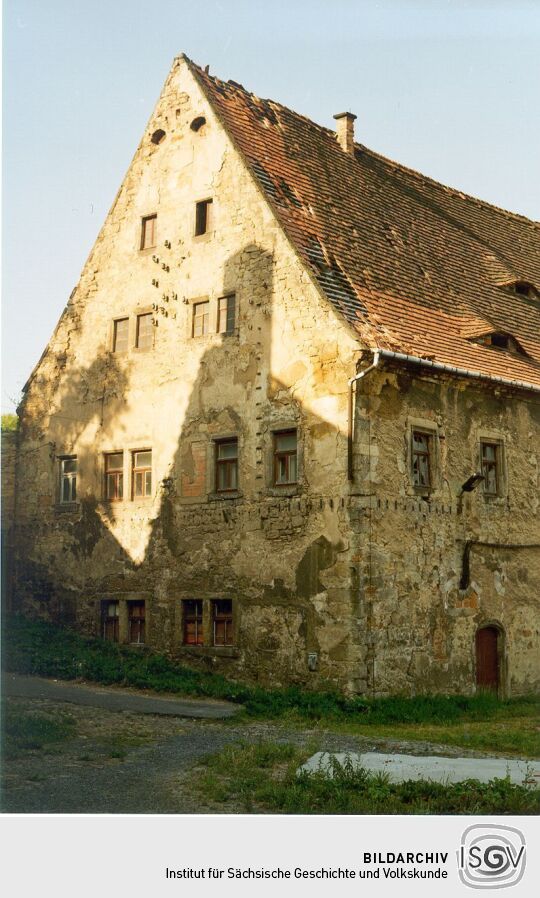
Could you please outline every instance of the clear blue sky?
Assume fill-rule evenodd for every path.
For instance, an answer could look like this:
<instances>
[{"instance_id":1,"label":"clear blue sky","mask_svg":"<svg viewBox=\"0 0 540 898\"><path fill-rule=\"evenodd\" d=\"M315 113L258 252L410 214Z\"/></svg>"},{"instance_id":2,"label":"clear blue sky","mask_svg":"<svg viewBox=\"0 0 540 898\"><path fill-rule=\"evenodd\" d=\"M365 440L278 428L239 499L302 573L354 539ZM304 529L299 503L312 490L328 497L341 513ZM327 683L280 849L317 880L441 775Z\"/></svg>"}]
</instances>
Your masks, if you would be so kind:
<instances>
[{"instance_id":1,"label":"clear blue sky","mask_svg":"<svg viewBox=\"0 0 540 898\"><path fill-rule=\"evenodd\" d=\"M156 0L4 0L3 262L4 330L2 410L13 410L25 380L43 350L72 289L133 154L174 56L183 51L224 79L232 78L259 95L277 100L331 128L333 113L349 109L357 113L357 138L371 148L455 187L538 220L540 213L539 149L540 145L540 0L263 0Z\"/></svg>"}]
</instances>

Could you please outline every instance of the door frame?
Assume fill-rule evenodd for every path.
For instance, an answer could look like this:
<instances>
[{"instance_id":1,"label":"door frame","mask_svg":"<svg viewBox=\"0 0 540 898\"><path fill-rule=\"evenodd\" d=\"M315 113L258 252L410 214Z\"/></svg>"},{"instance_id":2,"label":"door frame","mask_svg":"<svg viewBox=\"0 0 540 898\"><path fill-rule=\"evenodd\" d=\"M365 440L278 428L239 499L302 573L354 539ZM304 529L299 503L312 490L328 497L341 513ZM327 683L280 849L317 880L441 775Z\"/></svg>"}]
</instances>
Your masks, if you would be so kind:
<instances>
[{"instance_id":1,"label":"door frame","mask_svg":"<svg viewBox=\"0 0 540 898\"><path fill-rule=\"evenodd\" d=\"M476 625L473 636L472 646L474 678L474 685L475 693L479 692L477 682L477 662L476 643L477 633L481 630L488 628L496 629L497 635L497 661L498 679L497 694L499 698L504 698L507 694L507 652L506 635L504 627L498 620L490 619L485 619Z\"/></svg>"}]
</instances>

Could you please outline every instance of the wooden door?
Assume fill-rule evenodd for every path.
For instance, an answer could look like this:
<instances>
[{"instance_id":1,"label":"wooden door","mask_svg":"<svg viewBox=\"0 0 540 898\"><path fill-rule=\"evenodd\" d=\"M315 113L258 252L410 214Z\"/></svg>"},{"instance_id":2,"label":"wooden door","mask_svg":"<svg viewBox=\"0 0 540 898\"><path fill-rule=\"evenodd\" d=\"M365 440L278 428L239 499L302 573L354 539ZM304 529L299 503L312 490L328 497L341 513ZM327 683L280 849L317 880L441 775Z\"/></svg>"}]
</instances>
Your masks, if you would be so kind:
<instances>
[{"instance_id":1,"label":"wooden door","mask_svg":"<svg viewBox=\"0 0 540 898\"><path fill-rule=\"evenodd\" d=\"M494 627L488 626L478 630L476 634L476 681L478 689L497 691L499 686L499 658L498 645L499 635L498 630Z\"/></svg>"}]
</instances>

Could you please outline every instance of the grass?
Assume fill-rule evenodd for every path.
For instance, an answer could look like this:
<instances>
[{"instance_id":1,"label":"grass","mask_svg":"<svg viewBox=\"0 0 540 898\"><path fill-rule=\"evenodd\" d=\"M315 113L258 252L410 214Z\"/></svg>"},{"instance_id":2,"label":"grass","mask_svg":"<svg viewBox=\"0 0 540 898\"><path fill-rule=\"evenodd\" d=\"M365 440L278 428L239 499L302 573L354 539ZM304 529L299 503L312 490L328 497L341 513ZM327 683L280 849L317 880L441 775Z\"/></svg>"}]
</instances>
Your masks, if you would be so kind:
<instances>
[{"instance_id":1,"label":"grass","mask_svg":"<svg viewBox=\"0 0 540 898\"><path fill-rule=\"evenodd\" d=\"M64 713L30 713L13 709L7 706L4 711L4 731L3 752L5 759L15 759L32 750L48 750L75 737L76 725L74 718Z\"/></svg>"},{"instance_id":2,"label":"grass","mask_svg":"<svg viewBox=\"0 0 540 898\"><path fill-rule=\"evenodd\" d=\"M230 803L246 812L268 812L290 814L534 814L540 813L540 790L513 785L507 779L495 779L485 785L473 779L462 783L445 785L426 781L411 781L403 783L390 783L384 774L372 774L362 769L354 769L352 765L335 766L332 779L319 772L297 776L296 771L309 754L289 744L267 744L249 745L241 743L227 748L206 760L193 784L207 800L216 803Z\"/></svg>"},{"instance_id":3,"label":"grass","mask_svg":"<svg viewBox=\"0 0 540 898\"><path fill-rule=\"evenodd\" d=\"M468 696L431 695L412 698L404 696L371 699L362 697L348 698L334 691L308 692L297 687L270 689L238 683L218 675L192 670L148 649L142 651L82 636L74 631L36 620L32 621L21 617L12 617L5 622L4 663L9 671L70 680L80 678L107 685L116 684L155 691L230 700L243 705L244 716L251 718L284 719L291 725L319 724L325 728L377 738L389 738L401 740L425 740L464 746L477 750L496 751L532 756L539 755L538 697L528 696L502 700L490 693Z\"/></svg>"}]
</instances>

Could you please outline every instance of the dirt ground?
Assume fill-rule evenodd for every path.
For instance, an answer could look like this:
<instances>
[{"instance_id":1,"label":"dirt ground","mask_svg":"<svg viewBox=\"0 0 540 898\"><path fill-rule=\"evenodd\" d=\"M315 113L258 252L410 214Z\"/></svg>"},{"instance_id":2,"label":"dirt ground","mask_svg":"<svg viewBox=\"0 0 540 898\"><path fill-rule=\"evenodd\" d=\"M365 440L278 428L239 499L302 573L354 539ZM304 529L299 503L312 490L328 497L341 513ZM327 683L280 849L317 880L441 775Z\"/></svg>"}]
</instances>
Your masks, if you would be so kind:
<instances>
[{"instance_id":1,"label":"dirt ground","mask_svg":"<svg viewBox=\"0 0 540 898\"><path fill-rule=\"evenodd\" d=\"M480 754L426 743L409 743L327 733L318 728L295 728L276 722L225 720L192 720L176 717L116 711L48 700L10 697L6 699L8 707L22 714L68 715L75 720L74 736L39 749L21 748L4 759L3 772L2 812L13 813L235 813L244 811L231 802L212 802L198 794L193 784L194 776L203 758L218 751L231 742L287 742L306 748L306 756L316 750L377 750L413 752L417 754L476 755Z\"/></svg>"}]
</instances>

